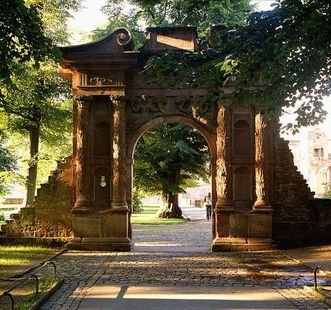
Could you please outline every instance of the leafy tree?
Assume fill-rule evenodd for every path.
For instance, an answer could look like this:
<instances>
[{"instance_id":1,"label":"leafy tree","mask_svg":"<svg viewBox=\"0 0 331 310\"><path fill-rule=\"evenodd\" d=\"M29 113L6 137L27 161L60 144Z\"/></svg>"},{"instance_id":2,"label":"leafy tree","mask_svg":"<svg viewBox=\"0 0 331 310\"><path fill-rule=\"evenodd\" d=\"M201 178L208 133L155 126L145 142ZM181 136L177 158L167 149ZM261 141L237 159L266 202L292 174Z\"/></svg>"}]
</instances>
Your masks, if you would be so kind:
<instances>
[{"instance_id":1,"label":"leafy tree","mask_svg":"<svg viewBox=\"0 0 331 310\"><path fill-rule=\"evenodd\" d=\"M4 0L0 2L0 83L8 82L11 71L11 64L14 62L24 62L33 61L37 63L49 56L51 53L51 40L45 36L42 22L39 14L34 6L26 6L24 0Z\"/></svg>"},{"instance_id":2,"label":"leafy tree","mask_svg":"<svg viewBox=\"0 0 331 310\"><path fill-rule=\"evenodd\" d=\"M92 39L98 39L112 32L116 29L124 27L131 31L134 37L137 50L141 47L145 41L144 30L145 26L198 26L201 39L206 39L209 33L211 25L222 24L230 27L244 24L245 17L252 8L248 0L224 0L220 1L212 0L195 1L183 0L164 0L160 1L150 0L132 0L128 1L131 8L129 11L123 9L122 1L116 0L108 0L106 5L103 7L103 11L109 18L107 27L100 27L93 32Z\"/></svg>"},{"instance_id":3,"label":"leafy tree","mask_svg":"<svg viewBox=\"0 0 331 310\"><path fill-rule=\"evenodd\" d=\"M163 124L145 133L139 141L135 153L135 167L134 182L138 189L143 191L148 194L157 194L162 193L165 204L163 209L160 213L160 217L181 217L181 210L178 204L178 194L184 192L184 188L189 185L193 186L198 179L202 177L207 180L209 176L209 150L205 139L191 127L179 124Z\"/></svg>"},{"instance_id":4,"label":"leafy tree","mask_svg":"<svg viewBox=\"0 0 331 310\"><path fill-rule=\"evenodd\" d=\"M48 146L52 145L57 147L56 151L50 151L49 154L59 154L58 149L65 149L57 144L63 139L67 140L67 136L70 129L70 109L62 105L69 89L68 84L58 77L56 70L56 64L52 61L58 59L58 51L54 44L63 44L67 42L68 34L65 22L70 15L70 10L77 10L80 4L79 0L57 0L53 1L45 0L13 0L0 2L0 53L1 57L0 70L0 113L6 114L9 119L7 131L23 133L21 138L24 142L24 134L29 134L30 155L27 182L27 206L33 202L37 177L37 165L40 160L45 160L45 157L39 157L40 142L47 142ZM48 155L47 159L54 157Z\"/></svg>"},{"instance_id":5,"label":"leafy tree","mask_svg":"<svg viewBox=\"0 0 331 310\"><path fill-rule=\"evenodd\" d=\"M307 1L289 0L283 0L276 4L273 10L253 13L249 16L245 25L231 29L223 27L216 27L210 40L211 48L205 49L197 53L168 53L162 57L155 57L148 63L147 68L154 71L160 78L171 75L178 80L183 80L186 86L196 87L207 84L213 88L213 99L222 102L226 102L218 90L222 85L235 84L236 90L228 103L241 101L265 106L272 113L277 113L284 107L300 105L296 112L296 123L286 126L296 131L299 126L314 125L325 119L326 113L323 109L322 98L331 93L331 3L327 0L311 0Z\"/></svg>"},{"instance_id":6,"label":"leafy tree","mask_svg":"<svg viewBox=\"0 0 331 310\"><path fill-rule=\"evenodd\" d=\"M201 34L205 34L209 31L211 26L217 24L222 24L230 27L244 24L244 19L252 7L247 0L223 0L219 1L213 0L163 0L159 1L153 0L132 0L128 2L134 7L131 13L136 20L140 20L150 26L198 26ZM117 0L108 0L108 3L103 10L112 16L119 13L117 8L121 1Z\"/></svg>"},{"instance_id":7,"label":"leafy tree","mask_svg":"<svg viewBox=\"0 0 331 310\"><path fill-rule=\"evenodd\" d=\"M12 77L13 84L5 89L4 98L0 105L0 110L8 115L9 120L8 125L11 130L23 133L28 133L29 137L30 152L29 169L27 180L27 205L33 203L36 186L40 138L51 143L58 143L68 131L70 125L71 113L70 111L61 107L61 103L65 99L65 95L69 88L67 83L57 75L54 67L50 65L43 65L39 69L35 69L27 65L20 65L20 72Z\"/></svg>"}]
</instances>

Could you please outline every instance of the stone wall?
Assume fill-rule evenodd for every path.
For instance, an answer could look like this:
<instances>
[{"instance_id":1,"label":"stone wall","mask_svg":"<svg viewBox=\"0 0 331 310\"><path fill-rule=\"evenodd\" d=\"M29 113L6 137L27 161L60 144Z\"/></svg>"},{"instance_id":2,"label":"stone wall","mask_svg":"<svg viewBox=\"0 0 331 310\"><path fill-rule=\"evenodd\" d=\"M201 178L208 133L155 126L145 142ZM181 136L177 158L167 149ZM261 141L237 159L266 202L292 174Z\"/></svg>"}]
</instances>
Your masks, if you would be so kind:
<instances>
[{"instance_id":1,"label":"stone wall","mask_svg":"<svg viewBox=\"0 0 331 310\"><path fill-rule=\"evenodd\" d=\"M12 215L11 220L3 226L6 236L11 237L72 237L72 217L71 210L74 203L73 176L72 158L68 157L63 161L59 162L57 168L49 178L48 182L42 185L37 191L37 196L31 207L27 208L22 208L19 214Z\"/></svg>"},{"instance_id":2,"label":"stone wall","mask_svg":"<svg viewBox=\"0 0 331 310\"><path fill-rule=\"evenodd\" d=\"M322 242L331 242L331 199L309 199L311 214L313 220L316 225L314 227L314 234L315 240Z\"/></svg>"},{"instance_id":3,"label":"stone wall","mask_svg":"<svg viewBox=\"0 0 331 310\"><path fill-rule=\"evenodd\" d=\"M286 141L277 134L274 140L275 159L274 168L274 192L272 205L273 207L273 238L278 243L297 243L308 242L314 229L315 224L310 212L309 202L310 190L306 181L293 162L293 156L288 146L288 141Z\"/></svg>"}]
</instances>

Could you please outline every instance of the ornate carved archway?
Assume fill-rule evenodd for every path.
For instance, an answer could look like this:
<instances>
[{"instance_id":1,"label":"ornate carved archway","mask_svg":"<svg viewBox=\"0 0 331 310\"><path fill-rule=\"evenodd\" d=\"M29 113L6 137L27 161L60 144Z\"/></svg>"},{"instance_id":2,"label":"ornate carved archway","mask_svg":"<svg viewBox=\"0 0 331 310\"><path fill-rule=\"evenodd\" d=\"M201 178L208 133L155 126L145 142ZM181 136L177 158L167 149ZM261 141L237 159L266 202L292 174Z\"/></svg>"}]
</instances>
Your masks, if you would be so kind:
<instances>
[{"instance_id":1,"label":"ornate carved archway","mask_svg":"<svg viewBox=\"0 0 331 310\"><path fill-rule=\"evenodd\" d=\"M63 77L71 80L74 99L74 118L73 157L60 164L57 171L46 185L39 190L37 199L31 208L23 208L17 220L7 225L6 233L13 236L70 237L72 248L93 249L131 250L129 218L131 203L132 161L135 144L141 135L148 129L162 122L178 122L194 127L206 138L211 151L213 170L212 176L214 209L212 251L269 249L274 239L287 241L304 237L312 232L312 224L309 207L309 189L304 179L293 164L293 158L286 141L280 138L277 122L267 119L262 109L240 104L230 106L204 101L205 95L214 89L203 88L193 89L177 88L177 81L168 80L167 85L161 85L155 77L141 74L142 69L148 58L158 52L170 49L196 51L196 30L192 27L176 27L171 28L148 28L145 44L140 51L134 51L132 37L126 29L119 29L101 41L77 46L60 48L64 57L59 71ZM232 85L221 89L224 98L233 91Z\"/></svg>"},{"instance_id":2,"label":"ornate carved archway","mask_svg":"<svg viewBox=\"0 0 331 310\"><path fill-rule=\"evenodd\" d=\"M253 246L262 248L270 245L272 224L271 207L269 203L269 171L268 144L271 137L267 120L250 108L239 106L219 108L216 104L202 100L208 89L178 89L175 82L163 87L152 77L144 78L139 72L146 59L154 53L167 49L177 49L194 51L196 47L196 32L193 27L185 28L149 28L146 43L140 52L128 51L132 42L131 35L123 28L101 41L81 46L62 48L64 59L62 63L62 75L72 79L73 93L76 98L74 148L76 191L76 200L73 210L73 230L79 241L73 244L74 247L94 246L101 243L124 249L130 249L129 214L132 197L132 164L134 148L139 138L147 129L164 122L176 122L186 124L195 128L205 137L210 147L212 160L212 192L215 209L212 250L232 248L232 236L242 241L242 249L252 247L252 240L258 238L258 243ZM248 171L243 179L233 177L234 171ZM94 227L95 234L85 227L87 222ZM239 184L237 180L253 180L246 184ZM245 185L245 194L239 194L241 185ZM255 153L251 148L254 144L257 148ZM224 93L232 90L223 88ZM238 197L238 203L233 199Z\"/></svg>"}]
</instances>

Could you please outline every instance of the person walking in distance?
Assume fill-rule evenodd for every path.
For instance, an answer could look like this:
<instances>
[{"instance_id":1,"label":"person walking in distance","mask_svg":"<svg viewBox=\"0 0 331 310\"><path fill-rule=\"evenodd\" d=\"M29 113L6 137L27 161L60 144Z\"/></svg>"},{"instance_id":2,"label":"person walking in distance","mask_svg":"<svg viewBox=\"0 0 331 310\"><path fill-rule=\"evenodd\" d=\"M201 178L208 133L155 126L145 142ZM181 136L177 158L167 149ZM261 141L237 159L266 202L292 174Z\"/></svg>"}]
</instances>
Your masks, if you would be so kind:
<instances>
[{"instance_id":1,"label":"person walking in distance","mask_svg":"<svg viewBox=\"0 0 331 310\"><path fill-rule=\"evenodd\" d=\"M204 202L205 200L206 212L206 217L208 221L211 219L212 202L211 199L211 194L209 191L208 196L206 196Z\"/></svg>"}]
</instances>

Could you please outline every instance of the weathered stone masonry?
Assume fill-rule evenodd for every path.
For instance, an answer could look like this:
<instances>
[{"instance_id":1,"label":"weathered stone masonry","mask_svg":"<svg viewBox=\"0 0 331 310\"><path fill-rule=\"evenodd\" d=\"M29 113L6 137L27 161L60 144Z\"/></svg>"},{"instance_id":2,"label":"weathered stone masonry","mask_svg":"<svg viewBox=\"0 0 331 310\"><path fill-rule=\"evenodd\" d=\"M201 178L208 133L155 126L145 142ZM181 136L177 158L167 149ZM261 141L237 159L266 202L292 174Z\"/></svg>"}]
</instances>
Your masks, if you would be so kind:
<instances>
[{"instance_id":1,"label":"weathered stone masonry","mask_svg":"<svg viewBox=\"0 0 331 310\"><path fill-rule=\"evenodd\" d=\"M85 45L62 48L63 58L60 73L64 78L71 79L74 101L73 157L62 164L46 184L42 186L32 207L21 211L6 227L6 235L11 236L59 237L71 238L70 247L84 249L131 250L131 232L130 215L132 196L132 178L134 151L136 144L145 131L163 123L182 123L197 129L205 138L210 148L212 168L213 225L211 247L213 251L230 250L257 250L274 248L274 243L306 240L312 236L327 231L331 224L324 220L311 208L308 185L293 163L293 158L286 141L280 138L277 121L266 118L262 108L237 104L230 106L218 106L214 103L202 103L209 89L178 89L175 81L169 81L168 86L161 85L154 77L141 75L140 71L149 56L166 49L196 51L196 30L192 27L148 28L145 46L138 52L132 50L132 36L124 29L119 29L101 41ZM232 86L222 88L225 97L233 91ZM316 227L323 221L323 229ZM323 205L324 214L328 214Z\"/></svg>"}]
</instances>

